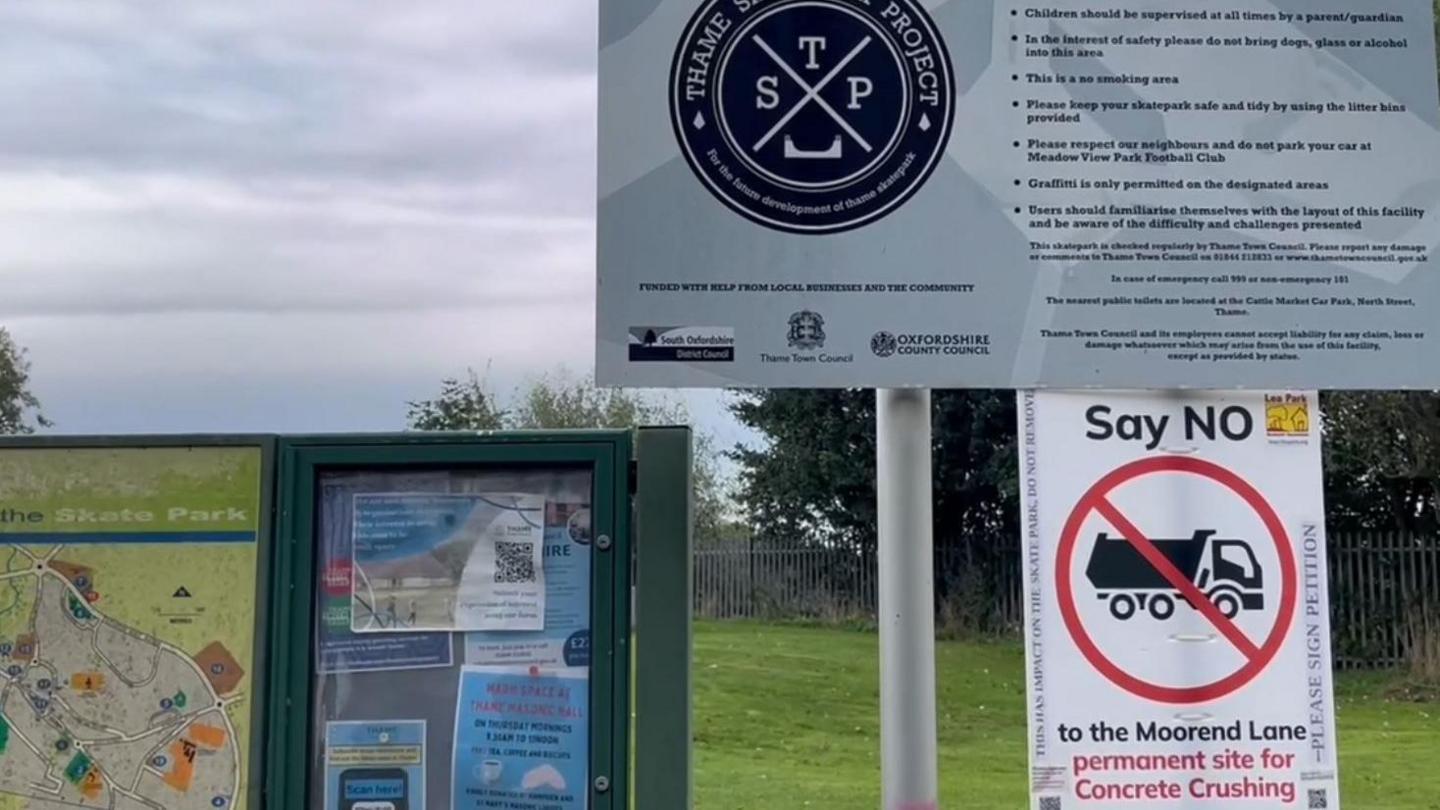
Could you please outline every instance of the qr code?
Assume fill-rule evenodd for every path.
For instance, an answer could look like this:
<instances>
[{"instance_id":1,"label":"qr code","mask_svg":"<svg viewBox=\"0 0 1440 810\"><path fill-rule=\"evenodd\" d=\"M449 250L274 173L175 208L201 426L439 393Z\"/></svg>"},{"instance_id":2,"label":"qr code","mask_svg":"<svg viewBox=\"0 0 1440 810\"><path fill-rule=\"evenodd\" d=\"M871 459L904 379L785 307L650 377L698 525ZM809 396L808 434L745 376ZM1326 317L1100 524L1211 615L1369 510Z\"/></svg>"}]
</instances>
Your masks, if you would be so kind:
<instances>
[{"instance_id":1,"label":"qr code","mask_svg":"<svg viewBox=\"0 0 1440 810\"><path fill-rule=\"evenodd\" d=\"M1040 800L1040 810L1062 810L1062 797L1042 797Z\"/></svg>"},{"instance_id":2,"label":"qr code","mask_svg":"<svg viewBox=\"0 0 1440 810\"><path fill-rule=\"evenodd\" d=\"M496 562L495 583L507 584L532 583L536 581L536 572L534 562L534 543L497 541L495 545L496 551Z\"/></svg>"},{"instance_id":3,"label":"qr code","mask_svg":"<svg viewBox=\"0 0 1440 810\"><path fill-rule=\"evenodd\" d=\"M1330 806L1328 800L1328 791L1324 789L1308 789L1308 806L1309 810L1327 810Z\"/></svg>"}]
</instances>

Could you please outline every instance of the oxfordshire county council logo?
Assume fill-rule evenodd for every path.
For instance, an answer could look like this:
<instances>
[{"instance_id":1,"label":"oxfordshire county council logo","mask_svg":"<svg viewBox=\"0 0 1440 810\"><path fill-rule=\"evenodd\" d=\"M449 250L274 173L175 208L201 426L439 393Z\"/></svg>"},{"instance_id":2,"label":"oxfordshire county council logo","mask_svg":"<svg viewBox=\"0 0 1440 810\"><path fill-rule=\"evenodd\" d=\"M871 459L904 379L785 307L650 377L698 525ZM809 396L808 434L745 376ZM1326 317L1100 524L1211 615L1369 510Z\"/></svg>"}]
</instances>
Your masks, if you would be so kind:
<instances>
[{"instance_id":1,"label":"oxfordshire county council logo","mask_svg":"<svg viewBox=\"0 0 1440 810\"><path fill-rule=\"evenodd\" d=\"M871 348L873 353L877 356L883 358L894 355L898 347L898 340L894 334L886 331L880 331L873 336L871 342Z\"/></svg>"},{"instance_id":2,"label":"oxfordshire county council logo","mask_svg":"<svg viewBox=\"0 0 1440 810\"><path fill-rule=\"evenodd\" d=\"M789 328L787 338L790 347L806 351L810 351L824 347L826 340L823 317L816 313L809 311L801 311L793 314L788 320Z\"/></svg>"},{"instance_id":3,"label":"oxfordshire county council logo","mask_svg":"<svg viewBox=\"0 0 1440 810\"><path fill-rule=\"evenodd\" d=\"M859 227L892 213L925 183L945 151L953 124L954 78L949 56L934 24L917 0L780 0L705 0L680 41L672 69L671 110L673 127L689 165L714 195L733 210L762 225L793 233L832 234Z\"/></svg>"}]
</instances>

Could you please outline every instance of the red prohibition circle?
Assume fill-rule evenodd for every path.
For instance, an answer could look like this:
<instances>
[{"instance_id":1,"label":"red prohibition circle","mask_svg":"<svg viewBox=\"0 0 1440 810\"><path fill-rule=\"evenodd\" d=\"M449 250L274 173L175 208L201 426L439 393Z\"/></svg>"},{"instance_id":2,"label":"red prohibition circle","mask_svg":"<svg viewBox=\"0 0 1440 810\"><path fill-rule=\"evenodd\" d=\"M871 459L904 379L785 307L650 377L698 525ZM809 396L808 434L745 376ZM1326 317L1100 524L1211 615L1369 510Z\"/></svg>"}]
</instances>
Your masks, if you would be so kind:
<instances>
[{"instance_id":1,"label":"red prohibition circle","mask_svg":"<svg viewBox=\"0 0 1440 810\"><path fill-rule=\"evenodd\" d=\"M1262 673L1282 648L1292 623L1298 595L1298 574L1290 539L1280 518L1260 492L1237 474L1214 463L1191 457L1166 456L1140 460L1123 466L1105 476L1087 491L1070 515L1062 531L1057 555L1056 574L1059 607L1066 626L1085 659L1112 683L1133 694L1159 703L1197 705L1224 697L1242 689ZM1080 530L1092 512L1114 509L1107 497L1119 487L1144 476L1164 473L1190 474L1215 481L1238 496L1260 517L1277 549L1281 571L1281 598L1275 624L1262 645L1251 654L1240 648L1248 662L1233 674L1212 683L1190 687L1175 687L1152 683L1126 672L1104 655L1086 630L1077 611L1071 573L1074 554Z\"/></svg>"}]
</instances>

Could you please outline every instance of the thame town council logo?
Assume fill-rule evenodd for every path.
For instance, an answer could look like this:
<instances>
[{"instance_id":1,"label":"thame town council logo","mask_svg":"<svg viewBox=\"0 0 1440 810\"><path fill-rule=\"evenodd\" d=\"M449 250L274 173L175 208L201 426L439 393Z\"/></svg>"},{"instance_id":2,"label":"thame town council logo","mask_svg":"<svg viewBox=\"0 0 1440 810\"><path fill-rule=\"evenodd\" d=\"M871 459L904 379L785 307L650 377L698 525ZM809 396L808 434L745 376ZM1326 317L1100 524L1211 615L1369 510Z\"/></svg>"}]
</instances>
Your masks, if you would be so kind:
<instances>
[{"instance_id":1,"label":"thame town council logo","mask_svg":"<svg viewBox=\"0 0 1440 810\"><path fill-rule=\"evenodd\" d=\"M789 347L809 351L824 347L827 338L824 329L825 321L821 315L807 310L794 313L788 320L787 342Z\"/></svg>"},{"instance_id":2,"label":"thame town council logo","mask_svg":"<svg viewBox=\"0 0 1440 810\"><path fill-rule=\"evenodd\" d=\"M758 223L787 232L821 234L855 229L892 213L924 184L944 153L953 126L954 72L937 29L917 0L705 0L695 14L680 43L672 70L671 119L687 162L712 193L732 209Z\"/></svg>"}]
</instances>

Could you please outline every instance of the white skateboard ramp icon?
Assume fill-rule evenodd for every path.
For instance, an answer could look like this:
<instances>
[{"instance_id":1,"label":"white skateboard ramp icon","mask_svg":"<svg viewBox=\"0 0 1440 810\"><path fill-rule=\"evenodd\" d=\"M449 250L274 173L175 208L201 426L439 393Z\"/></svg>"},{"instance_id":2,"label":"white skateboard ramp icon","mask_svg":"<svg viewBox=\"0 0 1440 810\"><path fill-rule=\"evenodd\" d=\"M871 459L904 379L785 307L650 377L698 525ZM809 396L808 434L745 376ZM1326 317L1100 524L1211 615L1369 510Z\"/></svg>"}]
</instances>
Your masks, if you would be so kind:
<instances>
[{"instance_id":1,"label":"white skateboard ramp icon","mask_svg":"<svg viewBox=\"0 0 1440 810\"><path fill-rule=\"evenodd\" d=\"M786 135L784 139L784 156L788 159L829 159L834 160L843 159L843 138L837 134L829 148L822 150L803 150L796 146L792 136Z\"/></svg>"}]
</instances>

